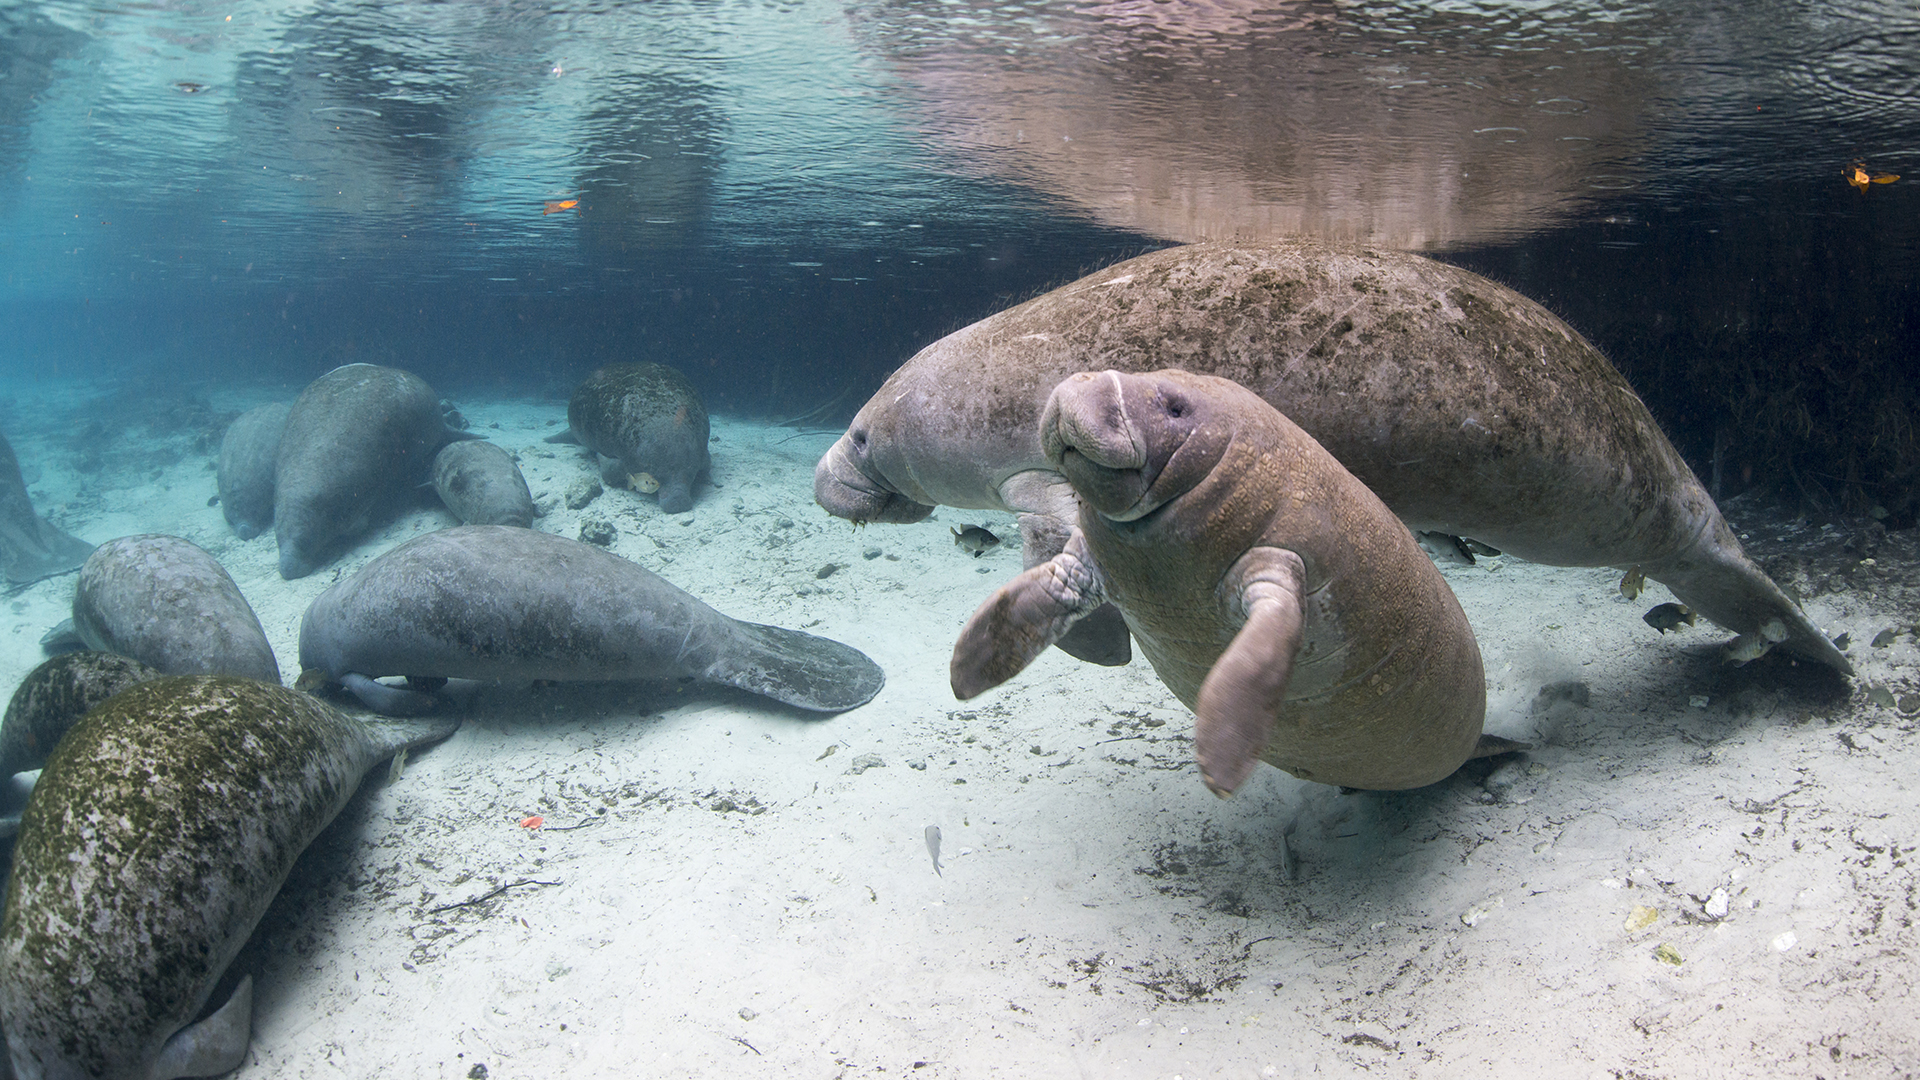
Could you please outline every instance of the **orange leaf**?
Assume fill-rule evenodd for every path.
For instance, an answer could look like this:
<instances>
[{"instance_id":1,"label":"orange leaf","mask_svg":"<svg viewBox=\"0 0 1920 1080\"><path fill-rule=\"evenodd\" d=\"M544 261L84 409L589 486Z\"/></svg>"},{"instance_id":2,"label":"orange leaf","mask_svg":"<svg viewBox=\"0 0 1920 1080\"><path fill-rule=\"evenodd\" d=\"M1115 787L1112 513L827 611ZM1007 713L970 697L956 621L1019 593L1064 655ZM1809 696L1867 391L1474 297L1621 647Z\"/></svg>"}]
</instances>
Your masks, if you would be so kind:
<instances>
[{"instance_id":1,"label":"orange leaf","mask_svg":"<svg viewBox=\"0 0 1920 1080\"><path fill-rule=\"evenodd\" d=\"M544 824L544 817L536 815L521 819L519 823L520 827L531 830L539 829Z\"/></svg>"}]
</instances>

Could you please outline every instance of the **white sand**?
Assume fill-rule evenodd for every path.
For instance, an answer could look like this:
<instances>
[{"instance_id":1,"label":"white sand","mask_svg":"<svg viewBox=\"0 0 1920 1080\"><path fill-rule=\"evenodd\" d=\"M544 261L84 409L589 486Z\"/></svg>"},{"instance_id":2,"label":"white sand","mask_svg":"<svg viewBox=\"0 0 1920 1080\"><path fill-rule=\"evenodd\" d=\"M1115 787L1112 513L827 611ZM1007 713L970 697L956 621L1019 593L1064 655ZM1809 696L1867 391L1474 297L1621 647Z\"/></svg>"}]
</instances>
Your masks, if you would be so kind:
<instances>
[{"instance_id":1,"label":"white sand","mask_svg":"<svg viewBox=\"0 0 1920 1080\"><path fill-rule=\"evenodd\" d=\"M617 525L614 548L736 617L805 629L861 647L887 670L888 687L867 707L822 719L729 691L636 685L573 689L482 688L453 739L416 755L397 784L380 773L307 854L239 964L257 975L254 1050L238 1077L550 1077L1507 1076L1643 1077L1886 1076L1920 1070L1915 858L1920 839L1914 718L1869 699L1869 687L1916 693L1914 636L1872 648L1876 632L1916 621L1904 582L1919 563L1899 535L1808 610L1834 633L1849 631L1859 676L1849 687L1772 657L1740 670L1719 662L1712 627L1659 637L1638 618L1665 590L1626 602L1615 571L1552 569L1501 558L1446 572L1478 632L1490 685L1489 730L1540 744L1513 764L1477 763L1420 792L1343 794L1262 768L1238 796L1215 801L1190 765L1189 716L1143 664L1099 670L1052 652L1008 686L962 706L946 687L950 641L971 610L1020 564L1007 516L943 510L925 524L854 529L811 504L811 466L831 439L719 417L714 478L692 514L668 518L646 496L610 491L582 512L556 506L536 527L574 537L584 513ZM89 541L149 530L181 534L218 556L256 607L291 682L303 608L332 581L403 539L453 522L440 510L407 514L318 575L281 582L271 535L241 543L223 525L207 455L152 467L135 453L92 475L70 471L71 387L20 386L7 425L39 506ZM564 420L562 404L459 399L476 430L519 452L536 499L552 502L590 467L576 449L539 443ZM40 659L37 639L69 603L71 575L13 595L0 643L0 686L10 687ZM1803 590L1856 561L1838 533L1807 530L1794 544L1825 552ZM982 520L1011 541L976 562L950 543L949 525ZM1589 703L1535 701L1545 684L1583 681ZM923 837L939 826L945 875L936 875ZM215 404L237 410L264 398L225 390ZM1625 928L1638 905L1657 913L1648 927Z\"/></svg>"}]
</instances>

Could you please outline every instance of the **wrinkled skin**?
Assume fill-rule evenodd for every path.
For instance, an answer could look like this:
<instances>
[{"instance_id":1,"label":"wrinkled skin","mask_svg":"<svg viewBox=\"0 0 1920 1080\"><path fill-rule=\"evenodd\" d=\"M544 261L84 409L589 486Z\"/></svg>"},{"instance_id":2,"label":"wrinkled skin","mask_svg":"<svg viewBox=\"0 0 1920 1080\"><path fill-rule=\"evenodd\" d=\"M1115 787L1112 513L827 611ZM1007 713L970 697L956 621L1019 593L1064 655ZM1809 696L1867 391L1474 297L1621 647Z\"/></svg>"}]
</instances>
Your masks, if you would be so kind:
<instances>
[{"instance_id":1,"label":"wrinkled skin","mask_svg":"<svg viewBox=\"0 0 1920 1080\"><path fill-rule=\"evenodd\" d=\"M1068 624L1105 601L1116 605L1163 683L1196 713L1194 742L1203 778L1218 795L1233 792L1262 758L1305 780L1376 789L1414 788L1444 778L1479 749L1485 709L1484 675L1472 630L1443 578L1393 513L1305 433L1248 391L1226 380L1173 371L1130 376L1110 371L1070 376L1051 394L1040 429L1047 456L1082 497L1077 529L1062 553L1022 574L983 605L956 643L952 671L956 695L969 697L1017 672Z\"/></svg>"},{"instance_id":2,"label":"wrinkled skin","mask_svg":"<svg viewBox=\"0 0 1920 1080\"><path fill-rule=\"evenodd\" d=\"M935 504L1020 514L1029 567L1059 551L1075 514L1071 490L1041 447L1039 421L1051 389L1075 371L1104 368L1137 373L1172 366L1229 379L1251 389L1315 438L1415 531L1466 537L1525 559L1551 565L1641 567L1696 611L1742 635L1774 627L1795 654L1851 673L1849 661L1745 554L1708 495L1613 365L1565 323L1525 297L1469 272L1409 254L1336 248L1296 239L1257 246L1210 244L1168 249L1121 263L957 331L910 358L874 395L816 467L815 498L828 512L860 522L910 522L925 518Z\"/></svg>"}]
</instances>

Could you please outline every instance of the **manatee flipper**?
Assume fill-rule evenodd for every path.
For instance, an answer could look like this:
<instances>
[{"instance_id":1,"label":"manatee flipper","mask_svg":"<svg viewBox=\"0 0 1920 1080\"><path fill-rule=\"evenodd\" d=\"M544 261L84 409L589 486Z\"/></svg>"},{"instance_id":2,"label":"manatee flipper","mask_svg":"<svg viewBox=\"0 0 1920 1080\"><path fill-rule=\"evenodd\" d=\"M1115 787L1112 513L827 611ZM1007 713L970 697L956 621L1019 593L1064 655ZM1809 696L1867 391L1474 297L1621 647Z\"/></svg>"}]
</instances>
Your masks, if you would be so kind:
<instances>
[{"instance_id":1,"label":"manatee flipper","mask_svg":"<svg viewBox=\"0 0 1920 1080\"><path fill-rule=\"evenodd\" d=\"M1110 604L1104 604L1074 622L1054 644L1063 651L1081 661L1102 666L1125 666L1132 660L1131 638L1120 610ZM1021 534L1023 560L1027 568L1040 565L1064 549L1073 532L1073 526L1055 513L1029 512L1017 516Z\"/></svg>"},{"instance_id":2,"label":"manatee flipper","mask_svg":"<svg viewBox=\"0 0 1920 1080\"><path fill-rule=\"evenodd\" d=\"M420 716L432 710L439 699L431 694L386 685L359 673L348 672L341 675L339 681L344 686L369 709L386 716Z\"/></svg>"},{"instance_id":3,"label":"manatee flipper","mask_svg":"<svg viewBox=\"0 0 1920 1080\"><path fill-rule=\"evenodd\" d=\"M1486 733L1482 733L1474 750L1470 755L1470 759L1486 758L1534 749L1532 743L1508 739Z\"/></svg>"},{"instance_id":4,"label":"manatee flipper","mask_svg":"<svg viewBox=\"0 0 1920 1080\"><path fill-rule=\"evenodd\" d=\"M543 441L550 444L563 444L580 445L580 440L570 426L557 433L546 437Z\"/></svg>"},{"instance_id":5,"label":"manatee flipper","mask_svg":"<svg viewBox=\"0 0 1920 1080\"><path fill-rule=\"evenodd\" d=\"M1852 663L1777 584L1746 556L1724 521L1715 521L1713 544L1705 543L1669 561L1644 570L1645 576L1662 582L1689 608L1720 626L1742 635L1756 634L1777 621L1781 629L1765 637L1803 659L1827 665L1846 675L1853 675Z\"/></svg>"},{"instance_id":6,"label":"manatee flipper","mask_svg":"<svg viewBox=\"0 0 1920 1080\"><path fill-rule=\"evenodd\" d=\"M12 584L23 585L75 570L85 562L94 546L67 533L42 518L35 518L31 525L15 527L0 523L0 555L5 557L5 576Z\"/></svg>"},{"instance_id":7,"label":"manatee flipper","mask_svg":"<svg viewBox=\"0 0 1920 1080\"><path fill-rule=\"evenodd\" d=\"M1073 626L1105 604L1105 589L1077 530L1059 554L1026 570L998 590L971 617L956 641L950 666L950 682L957 700L967 700L1014 677Z\"/></svg>"},{"instance_id":8,"label":"manatee flipper","mask_svg":"<svg viewBox=\"0 0 1920 1080\"><path fill-rule=\"evenodd\" d=\"M1203 680L1196 703L1195 746L1203 781L1218 797L1227 797L1245 781L1263 754L1285 700L1285 693L1304 634L1304 613L1301 595L1305 577L1304 563L1296 553L1273 547L1254 547L1234 564L1223 587L1234 591L1233 604L1245 612L1246 621Z\"/></svg>"},{"instance_id":9,"label":"manatee flipper","mask_svg":"<svg viewBox=\"0 0 1920 1080\"><path fill-rule=\"evenodd\" d=\"M57 624L39 639L44 654L51 656L87 650L89 647L79 633L72 618L67 618Z\"/></svg>"},{"instance_id":10,"label":"manatee flipper","mask_svg":"<svg viewBox=\"0 0 1920 1080\"><path fill-rule=\"evenodd\" d=\"M244 975L229 1000L210 1016L177 1032L166 1041L148 1076L158 1079L220 1076L238 1068L247 1055L251 1028L252 978Z\"/></svg>"},{"instance_id":11,"label":"manatee flipper","mask_svg":"<svg viewBox=\"0 0 1920 1080\"><path fill-rule=\"evenodd\" d=\"M1103 604L1072 624L1054 644L1063 651L1081 661L1102 666L1124 666L1131 661L1131 639L1123 616L1118 608L1109 603Z\"/></svg>"},{"instance_id":12,"label":"manatee flipper","mask_svg":"<svg viewBox=\"0 0 1920 1080\"><path fill-rule=\"evenodd\" d=\"M884 672L866 654L841 642L781 627L733 621L739 636L734 647L725 649L704 671L704 678L762 695L795 707L820 712L842 712L870 701L885 684Z\"/></svg>"}]
</instances>

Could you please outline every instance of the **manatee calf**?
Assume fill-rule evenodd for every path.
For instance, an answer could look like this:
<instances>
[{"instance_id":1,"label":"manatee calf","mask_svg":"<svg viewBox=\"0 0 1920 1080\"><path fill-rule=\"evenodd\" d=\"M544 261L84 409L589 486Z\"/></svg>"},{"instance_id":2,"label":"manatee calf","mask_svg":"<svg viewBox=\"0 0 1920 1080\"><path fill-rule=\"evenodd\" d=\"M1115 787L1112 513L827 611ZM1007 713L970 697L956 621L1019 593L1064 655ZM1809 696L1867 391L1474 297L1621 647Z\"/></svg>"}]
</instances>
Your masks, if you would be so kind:
<instances>
[{"instance_id":1,"label":"manatee calf","mask_svg":"<svg viewBox=\"0 0 1920 1080\"><path fill-rule=\"evenodd\" d=\"M0 925L0 1018L15 1074L21 1078L159 1078L218 1075L239 1066L246 1053L250 1027L251 975L209 1019L193 1023L304 849L349 801L369 767L399 750L448 736L456 725L448 721L364 722L294 690L233 676L167 677L133 686L87 714L54 749L23 815Z\"/></svg>"},{"instance_id":2,"label":"manatee calf","mask_svg":"<svg viewBox=\"0 0 1920 1080\"><path fill-rule=\"evenodd\" d=\"M24 584L73 570L84 563L93 546L70 535L41 518L33 509L14 451L4 437L0 435L0 572L10 584Z\"/></svg>"},{"instance_id":3,"label":"manatee calf","mask_svg":"<svg viewBox=\"0 0 1920 1080\"><path fill-rule=\"evenodd\" d=\"M1307 434L1251 392L1227 380L1172 370L1138 375L1110 372L1074 374L1052 392L1039 429L1047 458L1081 497L1078 525L1062 552L1016 577L980 607L955 645L950 674L955 695L967 699L1019 672L1079 617L1110 600L1163 681L1196 714L1194 741L1204 781L1219 795L1238 788L1260 757L1304 780L1368 789L1408 789L1441 780L1478 752L1500 752L1516 745L1482 737L1485 691L1481 657L1467 619L1438 570L1391 511Z\"/></svg>"},{"instance_id":4,"label":"manatee calf","mask_svg":"<svg viewBox=\"0 0 1920 1080\"><path fill-rule=\"evenodd\" d=\"M489 442L478 440L448 443L434 458L432 483L444 504L465 524L531 526L534 516L534 505L524 477L511 455L505 450Z\"/></svg>"},{"instance_id":5,"label":"manatee calf","mask_svg":"<svg viewBox=\"0 0 1920 1080\"><path fill-rule=\"evenodd\" d=\"M633 562L589 544L528 529L500 526L461 526L420 536L375 559L316 598L303 619L300 636L301 686L340 681L377 711L406 714L432 707L432 696L374 682L381 676L491 680L695 680L730 685L804 709L833 713L862 705L880 691L885 675L867 656L849 646L802 632L733 620Z\"/></svg>"},{"instance_id":6,"label":"manatee calf","mask_svg":"<svg viewBox=\"0 0 1920 1080\"><path fill-rule=\"evenodd\" d=\"M429 481L433 457L447 442L478 437L446 427L438 397L426 382L406 371L367 364L351 364L332 370L310 384L292 406L285 424L275 468L273 518L283 579L301 578L328 563L413 490Z\"/></svg>"},{"instance_id":7,"label":"manatee calf","mask_svg":"<svg viewBox=\"0 0 1920 1080\"><path fill-rule=\"evenodd\" d=\"M217 487L223 514L232 531L243 540L250 540L264 532L273 522L276 463L282 436L291 405L282 401L256 407L234 420L224 433L217 461Z\"/></svg>"},{"instance_id":8,"label":"manatee calf","mask_svg":"<svg viewBox=\"0 0 1920 1080\"><path fill-rule=\"evenodd\" d=\"M1472 273L1410 254L1333 248L1305 239L1257 245L1205 244L1166 250L1128 260L955 332L910 358L869 401L816 468L816 500L831 513L857 521L917 521L936 504L1019 513L1028 566L1056 553L1075 514L1071 489L1040 449L1038 421L1051 389L1072 372L1095 368L1140 372L1171 366L1230 379L1251 389L1313 436L1414 530L1468 538L1529 560L1552 565L1640 567L1697 612L1740 634L1763 634L1802 656L1850 673L1851 663L1744 553L1712 501L1620 374L1590 343L1538 304Z\"/></svg>"},{"instance_id":9,"label":"manatee calf","mask_svg":"<svg viewBox=\"0 0 1920 1080\"><path fill-rule=\"evenodd\" d=\"M692 510L692 484L710 472L709 421L705 406L692 384L675 369L653 363L616 363L597 369L577 389L568 405L569 430L548 438L548 442L576 442L606 459L602 468L603 480L611 486L658 492L659 507L668 514Z\"/></svg>"},{"instance_id":10,"label":"manatee calf","mask_svg":"<svg viewBox=\"0 0 1920 1080\"><path fill-rule=\"evenodd\" d=\"M162 672L130 658L107 652L81 651L50 658L28 673L14 692L0 724L0 837L13 835L18 829L19 813L28 789L7 783L17 774L39 769L61 737L88 711L129 686L163 676Z\"/></svg>"},{"instance_id":11,"label":"manatee calf","mask_svg":"<svg viewBox=\"0 0 1920 1080\"><path fill-rule=\"evenodd\" d=\"M71 622L42 640L52 648L65 629L86 648L116 653L142 661L167 674L233 674L278 683L280 676L276 658L256 615L228 573L210 554L183 538L146 533L115 539L97 548L82 567L73 601Z\"/></svg>"}]
</instances>

